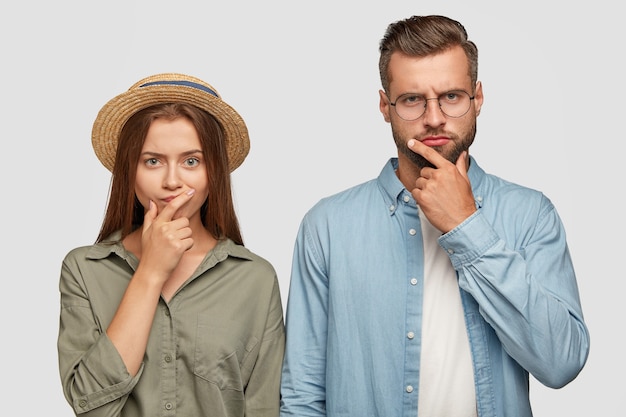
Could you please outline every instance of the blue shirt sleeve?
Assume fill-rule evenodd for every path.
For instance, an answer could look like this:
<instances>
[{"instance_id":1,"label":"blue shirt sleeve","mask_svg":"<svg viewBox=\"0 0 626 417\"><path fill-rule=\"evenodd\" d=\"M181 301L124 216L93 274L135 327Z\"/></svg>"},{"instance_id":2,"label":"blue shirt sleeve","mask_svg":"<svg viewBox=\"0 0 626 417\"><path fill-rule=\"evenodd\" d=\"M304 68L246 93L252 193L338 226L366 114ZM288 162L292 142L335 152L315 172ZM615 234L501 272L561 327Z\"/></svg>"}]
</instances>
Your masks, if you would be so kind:
<instances>
[{"instance_id":1,"label":"blue shirt sleeve","mask_svg":"<svg viewBox=\"0 0 626 417\"><path fill-rule=\"evenodd\" d=\"M478 304L480 313L493 328L508 354L543 384L555 388L562 387L575 378L584 365L588 354L589 335L583 320L575 274L566 241L564 228L554 207L546 197L539 193L535 195L536 204L529 204L524 218L510 220L506 227L497 229L498 221L485 218L480 209L455 229L440 238L440 245L447 251L458 274L460 287L472 295ZM521 224L534 223L531 227L515 227L516 220ZM528 230L523 235L518 230Z\"/></svg>"},{"instance_id":2,"label":"blue shirt sleeve","mask_svg":"<svg viewBox=\"0 0 626 417\"><path fill-rule=\"evenodd\" d=\"M294 416L326 416L326 389L325 385L326 369L327 320L328 304L328 280L321 261L321 251L315 245L316 240L311 238L306 216L300 227L295 245L287 308L288 313L286 322L287 334L287 346L283 366L281 389L281 417Z\"/></svg>"}]
</instances>

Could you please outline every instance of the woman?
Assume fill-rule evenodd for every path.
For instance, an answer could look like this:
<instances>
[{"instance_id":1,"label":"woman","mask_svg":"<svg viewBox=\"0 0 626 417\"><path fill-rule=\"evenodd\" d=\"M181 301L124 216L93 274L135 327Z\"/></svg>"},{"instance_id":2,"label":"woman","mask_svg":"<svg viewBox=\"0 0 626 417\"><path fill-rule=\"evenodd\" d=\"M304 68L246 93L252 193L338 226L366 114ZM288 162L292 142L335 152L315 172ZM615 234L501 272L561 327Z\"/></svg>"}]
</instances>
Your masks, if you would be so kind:
<instances>
[{"instance_id":1,"label":"woman","mask_svg":"<svg viewBox=\"0 0 626 417\"><path fill-rule=\"evenodd\" d=\"M101 163L113 173L107 211L96 244L73 249L63 261L60 280L61 306L58 346L60 374L66 398L78 416L146 416L169 415L194 416L278 416L280 372L284 348L284 324L278 283L273 265L244 247L231 194L230 173L244 161L249 149L248 131L241 116L222 100L214 88L203 81L186 75L169 73L144 78L106 104L97 115L92 134L93 147Z\"/></svg>"}]
</instances>

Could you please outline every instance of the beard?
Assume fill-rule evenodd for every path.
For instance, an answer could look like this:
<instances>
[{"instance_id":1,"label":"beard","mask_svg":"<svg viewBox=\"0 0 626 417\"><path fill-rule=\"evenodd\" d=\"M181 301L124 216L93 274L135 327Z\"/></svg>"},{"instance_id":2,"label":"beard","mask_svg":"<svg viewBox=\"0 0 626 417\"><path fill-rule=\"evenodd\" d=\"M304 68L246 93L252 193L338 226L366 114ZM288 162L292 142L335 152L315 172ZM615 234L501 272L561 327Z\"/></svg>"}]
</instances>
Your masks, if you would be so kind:
<instances>
[{"instance_id":1,"label":"beard","mask_svg":"<svg viewBox=\"0 0 626 417\"><path fill-rule=\"evenodd\" d=\"M467 131L462 132L460 135L450 133L448 135L451 140L447 145L452 147L433 146L432 148L449 161L455 164L463 151L467 151L473 142L476 134L476 119ZM398 151L404 155L419 169L426 167L436 168L433 164L421 155L414 152L408 148L407 143L410 138L402 136L391 122L392 134ZM423 137L441 135L446 132L438 130L428 130Z\"/></svg>"}]
</instances>

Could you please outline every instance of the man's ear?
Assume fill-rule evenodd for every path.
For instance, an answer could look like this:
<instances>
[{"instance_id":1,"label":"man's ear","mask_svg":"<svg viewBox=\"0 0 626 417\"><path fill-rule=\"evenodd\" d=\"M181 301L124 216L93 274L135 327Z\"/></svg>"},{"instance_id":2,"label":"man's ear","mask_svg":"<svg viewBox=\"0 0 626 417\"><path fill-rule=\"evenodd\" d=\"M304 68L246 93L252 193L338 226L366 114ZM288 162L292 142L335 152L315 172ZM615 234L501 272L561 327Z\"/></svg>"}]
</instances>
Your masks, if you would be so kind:
<instances>
[{"instance_id":1,"label":"man's ear","mask_svg":"<svg viewBox=\"0 0 626 417\"><path fill-rule=\"evenodd\" d=\"M383 90L379 90L379 95L380 99L379 104L379 109L383 116L385 121L388 123L390 122L390 114L389 116L390 108L390 102L386 94Z\"/></svg>"}]
</instances>

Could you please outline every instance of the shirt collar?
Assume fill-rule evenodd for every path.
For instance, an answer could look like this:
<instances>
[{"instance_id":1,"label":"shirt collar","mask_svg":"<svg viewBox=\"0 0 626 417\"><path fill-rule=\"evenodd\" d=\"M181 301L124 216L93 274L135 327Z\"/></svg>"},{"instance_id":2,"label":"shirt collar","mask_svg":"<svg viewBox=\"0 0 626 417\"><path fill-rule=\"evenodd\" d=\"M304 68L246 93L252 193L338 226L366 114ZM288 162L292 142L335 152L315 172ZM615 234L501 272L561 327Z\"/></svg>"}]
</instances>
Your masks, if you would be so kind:
<instances>
[{"instance_id":1,"label":"shirt collar","mask_svg":"<svg viewBox=\"0 0 626 417\"><path fill-rule=\"evenodd\" d=\"M389 214L392 215L395 211L397 206L397 202L401 195L405 192L405 188L397 176L396 171L398 167L398 158L390 158L383 168L378 177L378 184L382 192L385 203L389 210Z\"/></svg>"},{"instance_id":2,"label":"shirt collar","mask_svg":"<svg viewBox=\"0 0 626 417\"><path fill-rule=\"evenodd\" d=\"M391 215L394 212L399 198L406 192L411 193L403 185L397 176L396 171L398 167L398 159L392 156L387 162L381 171L378 177L378 183L380 188L383 193L383 197ZM478 207L482 204L482 199L480 191L480 186L486 174L470 154L470 166L468 171L468 175Z\"/></svg>"},{"instance_id":3,"label":"shirt collar","mask_svg":"<svg viewBox=\"0 0 626 417\"><path fill-rule=\"evenodd\" d=\"M96 260L105 258L114 253L123 259L129 261L129 258L136 259L133 255L125 249L120 240L121 235L121 231L116 231L109 236L105 241L97 243L91 247L87 254L87 258ZM215 263L221 262L229 256L246 260L253 260L250 251L242 245L238 245L229 239L221 239L217 244L207 255L203 263L210 262L210 258Z\"/></svg>"}]
</instances>

